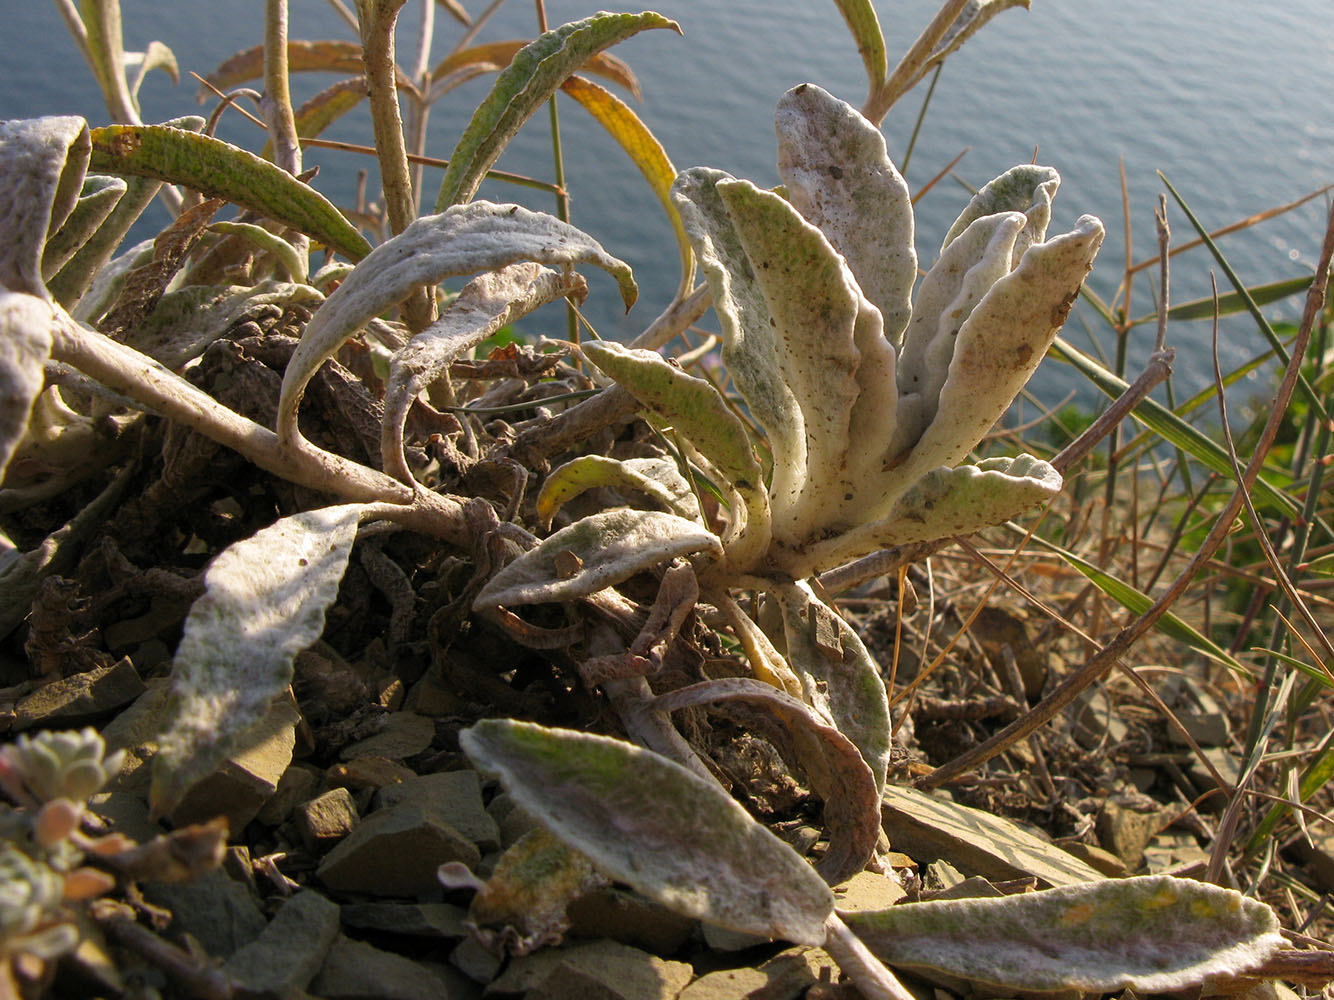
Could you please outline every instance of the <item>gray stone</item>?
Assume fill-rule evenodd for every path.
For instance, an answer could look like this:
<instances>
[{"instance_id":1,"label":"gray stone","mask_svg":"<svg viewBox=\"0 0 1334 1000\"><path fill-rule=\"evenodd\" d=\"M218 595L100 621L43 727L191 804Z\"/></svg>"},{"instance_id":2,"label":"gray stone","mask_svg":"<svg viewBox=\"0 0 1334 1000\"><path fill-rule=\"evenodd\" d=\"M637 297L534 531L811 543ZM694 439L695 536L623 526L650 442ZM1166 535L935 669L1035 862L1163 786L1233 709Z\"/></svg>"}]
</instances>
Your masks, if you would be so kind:
<instances>
[{"instance_id":1,"label":"gray stone","mask_svg":"<svg viewBox=\"0 0 1334 1000\"><path fill-rule=\"evenodd\" d=\"M38 688L18 700L14 707L13 730L21 731L39 724L54 727L78 726L130 704L145 693L147 689L128 657L111 665L60 678Z\"/></svg>"},{"instance_id":2,"label":"gray stone","mask_svg":"<svg viewBox=\"0 0 1334 1000\"><path fill-rule=\"evenodd\" d=\"M407 936L437 938L463 938L469 933L464 924L467 914L464 908L445 903L366 902L344 904L341 908L341 919L345 927Z\"/></svg>"},{"instance_id":3,"label":"gray stone","mask_svg":"<svg viewBox=\"0 0 1334 1000\"><path fill-rule=\"evenodd\" d=\"M416 773L402 764L383 757L371 755L331 766L325 774L325 779L330 786L344 787L355 793L368 789L377 790L385 786L399 783L417 777Z\"/></svg>"},{"instance_id":4,"label":"gray stone","mask_svg":"<svg viewBox=\"0 0 1334 1000\"><path fill-rule=\"evenodd\" d=\"M112 829L139 843L147 842L165 831L150 818L148 805L141 796L124 792L101 792L87 800L90 810L109 824Z\"/></svg>"},{"instance_id":5,"label":"gray stone","mask_svg":"<svg viewBox=\"0 0 1334 1000\"><path fill-rule=\"evenodd\" d=\"M606 938L660 955L672 955L683 946L697 924L695 920L676 913L636 893L612 888L605 888L588 893L571 903L566 910L572 934L577 936Z\"/></svg>"},{"instance_id":6,"label":"gray stone","mask_svg":"<svg viewBox=\"0 0 1334 1000\"><path fill-rule=\"evenodd\" d=\"M334 788L313 799L299 805L295 811L295 822L305 847L312 854L321 856L350 833L359 820L359 814L350 792L344 788Z\"/></svg>"},{"instance_id":7,"label":"gray stone","mask_svg":"<svg viewBox=\"0 0 1334 1000\"><path fill-rule=\"evenodd\" d=\"M275 700L267 716L247 734L245 746L235 753L218 769L190 788L169 818L177 826L206 821L217 815L226 815L233 837L237 836L274 794L281 778L290 765L295 744L295 728L300 716L291 695L287 694Z\"/></svg>"},{"instance_id":8,"label":"gray stone","mask_svg":"<svg viewBox=\"0 0 1334 1000\"><path fill-rule=\"evenodd\" d=\"M473 936L469 934L451 952L449 958L451 965L464 974L468 979L481 984L490 984L495 977L502 963L500 958L486 948Z\"/></svg>"},{"instance_id":9,"label":"gray stone","mask_svg":"<svg viewBox=\"0 0 1334 1000\"><path fill-rule=\"evenodd\" d=\"M1117 855L1099 846L1086 844L1077 840L1062 840L1057 843L1062 848L1108 877L1113 878L1124 878L1131 874L1130 870Z\"/></svg>"},{"instance_id":10,"label":"gray stone","mask_svg":"<svg viewBox=\"0 0 1334 1000\"><path fill-rule=\"evenodd\" d=\"M1159 823L1158 811L1138 811L1114 799L1109 799L1104 804L1095 824L1095 830L1101 846L1121 860L1130 872L1138 871L1144 860L1144 850L1157 831Z\"/></svg>"},{"instance_id":11,"label":"gray stone","mask_svg":"<svg viewBox=\"0 0 1334 1000\"><path fill-rule=\"evenodd\" d=\"M396 712L388 715L384 729L374 735L345 747L340 754L341 760L348 761L367 756L377 756L400 761L418 754L430 747L435 735L435 725L432 719L409 712Z\"/></svg>"},{"instance_id":12,"label":"gray stone","mask_svg":"<svg viewBox=\"0 0 1334 1000\"><path fill-rule=\"evenodd\" d=\"M435 810L453 827L471 840L484 852L499 849L500 833L496 822L487 812L482 801L480 779L474 770L458 770L418 776L399 783L384 786L375 794L375 804L381 808L409 802Z\"/></svg>"},{"instance_id":13,"label":"gray stone","mask_svg":"<svg viewBox=\"0 0 1334 1000\"><path fill-rule=\"evenodd\" d=\"M515 803L508 793L503 792L493 797L487 808L488 813L497 824L502 847L507 849L529 832L539 825L533 817Z\"/></svg>"},{"instance_id":14,"label":"gray stone","mask_svg":"<svg viewBox=\"0 0 1334 1000\"><path fill-rule=\"evenodd\" d=\"M504 973L491 984L487 993L521 993L544 1000L674 1000L694 976L693 968L687 963L666 960L612 941L601 940L570 948L541 950L513 960Z\"/></svg>"},{"instance_id":15,"label":"gray stone","mask_svg":"<svg viewBox=\"0 0 1334 1000\"><path fill-rule=\"evenodd\" d=\"M287 1000L306 988L323 966L330 947L338 934L339 908L317 892L302 890L286 901L258 938L240 949L224 964L223 971L236 984L238 997L251 1000Z\"/></svg>"},{"instance_id":16,"label":"gray stone","mask_svg":"<svg viewBox=\"0 0 1334 1000\"><path fill-rule=\"evenodd\" d=\"M908 895L896 876L864 871L853 876L833 889L836 909L845 912L859 912L886 909Z\"/></svg>"},{"instance_id":17,"label":"gray stone","mask_svg":"<svg viewBox=\"0 0 1334 1000\"><path fill-rule=\"evenodd\" d=\"M267 921L246 887L218 868L188 882L149 882L142 885L143 896L151 903L171 911L173 917L169 933L189 933L213 958L224 959L257 939L267 926Z\"/></svg>"},{"instance_id":18,"label":"gray stone","mask_svg":"<svg viewBox=\"0 0 1334 1000\"><path fill-rule=\"evenodd\" d=\"M361 892L383 896L411 897L442 891L436 873L439 865L451 861L460 861L471 868L480 861L480 853L474 844L435 811L409 802L370 813L326 856L317 873L324 884L333 890Z\"/></svg>"},{"instance_id":19,"label":"gray stone","mask_svg":"<svg viewBox=\"0 0 1334 1000\"><path fill-rule=\"evenodd\" d=\"M266 826L275 827L286 821L297 805L310 799L315 795L322 779L321 771L306 764L293 763L283 773L273 794L255 817Z\"/></svg>"},{"instance_id":20,"label":"gray stone","mask_svg":"<svg viewBox=\"0 0 1334 1000\"><path fill-rule=\"evenodd\" d=\"M748 1000L753 997L762 997L766 1000L796 1000L824 977L825 982L838 982L839 973L833 961L823 950L816 948L794 947L783 952L759 966L720 970L699 977L679 994L678 1000Z\"/></svg>"},{"instance_id":21,"label":"gray stone","mask_svg":"<svg viewBox=\"0 0 1334 1000\"><path fill-rule=\"evenodd\" d=\"M1099 687L1082 691L1073 702L1070 709L1074 723L1073 734L1076 741L1086 749L1092 749L1104 744L1114 746L1124 742L1129 733L1127 725L1114 710L1105 691Z\"/></svg>"},{"instance_id":22,"label":"gray stone","mask_svg":"<svg viewBox=\"0 0 1334 1000\"><path fill-rule=\"evenodd\" d=\"M170 683L167 677L149 679L146 689L132 704L104 726L101 731L108 750L121 750L125 751L121 771L107 783L106 790L146 795L150 780L150 768L146 766L157 751L158 739L170 694Z\"/></svg>"},{"instance_id":23,"label":"gray stone","mask_svg":"<svg viewBox=\"0 0 1334 1000\"><path fill-rule=\"evenodd\" d=\"M310 991L324 1000L450 1000L452 995L443 981L417 963L407 958L340 935L328 952L323 967L310 985Z\"/></svg>"}]
</instances>

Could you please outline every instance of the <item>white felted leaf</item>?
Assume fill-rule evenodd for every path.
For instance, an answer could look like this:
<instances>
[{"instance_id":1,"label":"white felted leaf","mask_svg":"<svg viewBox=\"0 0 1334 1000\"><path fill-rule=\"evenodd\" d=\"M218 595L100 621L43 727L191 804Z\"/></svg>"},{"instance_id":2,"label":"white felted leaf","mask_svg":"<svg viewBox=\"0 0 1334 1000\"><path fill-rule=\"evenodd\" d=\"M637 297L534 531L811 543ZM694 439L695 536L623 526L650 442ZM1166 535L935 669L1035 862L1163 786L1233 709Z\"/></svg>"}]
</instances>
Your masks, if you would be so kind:
<instances>
[{"instance_id":1,"label":"white felted leaf","mask_svg":"<svg viewBox=\"0 0 1334 1000\"><path fill-rule=\"evenodd\" d=\"M1173 992L1196 986L1211 976L1236 976L1258 966L1285 943L1270 906L1216 885L1161 875L1099 881L1001 897L930 901L841 916L879 959L895 966L928 968L1010 990L1037 991L1075 990L1094 994L1133 990L1139 994Z\"/></svg>"},{"instance_id":2,"label":"white felted leaf","mask_svg":"<svg viewBox=\"0 0 1334 1000\"><path fill-rule=\"evenodd\" d=\"M698 503L689 484L672 461L661 458L646 458L618 460L598 455L586 455L575 458L553 470L544 480L536 502L537 519L544 527L549 526L556 513L569 501L588 490L603 487L633 490L642 493L680 516L695 520L701 518Z\"/></svg>"},{"instance_id":3,"label":"white felted leaf","mask_svg":"<svg viewBox=\"0 0 1334 1000\"><path fill-rule=\"evenodd\" d=\"M0 122L0 287L47 298L42 272L42 254L48 235L58 229L76 204L89 158L90 138L84 119L69 116Z\"/></svg>"},{"instance_id":4,"label":"white felted leaf","mask_svg":"<svg viewBox=\"0 0 1334 1000\"><path fill-rule=\"evenodd\" d=\"M1012 267L1016 265L1029 246L1044 241L1050 221L1052 202L1060 183L1059 173L1054 168L1028 164L1012 168L986 184L977 193L947 232L942 244L942 252L977 219L994 214L1009 212L1022 212L1029 224L1015 246Z\"/></svg>"},{"instance_id":5,"label":"white felted leaf","mask_svg":"<svg viewBox=\"0 0 1334 1000\"><path fill-rule=\"evenodd\" d=\"M936 469L921 477L897 502L887 517L859 526L839 536L794 551L775 554L774 563L799 578L837 566L864 555L893 546L969 534L1003 522L1056 495L1062 487L1062 477L1051 465L1028 455L1012 458L986 459L978 464Z\"/></svg>"},{"instance_id":6,"label":"white felted leaf","mask_svg":"<svg viewBox=\"0 0 1334 1000\"><path fill-rule=\"evenodd\" d=\"M151 801L158 814L169 813L192 784L209 774L243 744L246 731L264 721L274 698L291 684L293 658L322 635L327 607L334 601L347 565L363 504L346 504L291 515L222 551L204 574L205 593L191 607L173 663L171 712L153 768Z\"/></svg>"},{"instance_id":7,"label":"white felted leaf","mask_svg":"<svg viewBox=\"0 0 1334 1000\"><path fill-rule=\"evenodd\" d=\"M799 410L805 445L801 478L783 493L776 474L770 497L775 538L799 538L816 526L826 524L854 499L855 484L851 479L847 458L852 409L861 391L855 376L860 357L854 342L854 327L863 299L846 264L819 230L807 223L785 200L746 181L723 181L716 184L751 266L755 283L768 303L779 371Z\"/></svg>"},{"instance_id":8,"label":"white felted leaf","mask_svg":"<svg viewBox=\"0 0 1334 1000\"><path fill-rule=\"evenodd\" d=\"M671 192L710 289L723 336L722 358L727 370L767 438L774 458L770 495L796 496L806 469L806 444L801 415L795 396L785 382L779 358L780 347L770 310L719 190L718 183L733 180L726 172L705 168L693 168L679 174Z\"/></svg>"},{"instance_id":9,"label":"white felted leaf","mask_svg":"<svg viewBox=\"0 0 1334 1000\"><path fill-rule=\"evenodd\" d=\"M572 600L618 584L637 573L692 553L704 552L717 558L723 550L717 537L698 523L669 513L618 508L593 514L557 531L533 549L518 557L493 577L477 596L473 607L479 610Z\"/></svg>"},{"instance_id":10,"label":"white felted leaf","mask_svg":"<svg viewBox=\"0 0 1334 1000\"><path fill-rule=\"evenodd\" d=\"M44 385L44 366L50 354L52 336L53 308L47 301L32 295L0 290L0 483L14 451L24 435L33 406Z\"/></svg>"},{"instance_id":11,"label":"white felted leaf","mask_svg":"<svg viewBox=\"0 0 1334 1000\"><path fill-rule=\"evenodd\" d=\"M803 859L755 820L716 784L659 755L620 740L515 721L490 718L460 732L460 745L479 769L497 776L516 803L567 844L590 858L600 870L676 912L734 930L811 945L825 942L824 921L835 905L832 891Z\"/></svg>"},{"instance_id":12,"label":"white felted leaf","mask_svg":"<svg viewBox=\"0 0 1334 1000\"><path fill-rule=\"evenodd\" d=\"M896 343L901 338L911 312L911 292L917 273L912 206L907 184L888 158L883 134L851 106L812 84L801 84L780 98L774 122L778 140L778 171L794 207L823 234L846 261L864 295L883 315L885 336Z\"/></svg>"},{"instance_id":13,"label":"white felted leaf","mask_svg":"<svg viewBox=\"0 0 1334 1000\"><path fill-rule=\"evenodd\" d=\"M85 176L82 191L73 209L57 231L49 236L43 251L42 268L44 279L49 281L68 260L81 248L103 223L127 191L127 184L123 179L99 175Z\"/></svg>"},{"instance_id":14,"label":"white felted leaf","mask_svg":"<svg viewBox=\"0 0 1334 1000\"><path fill-rule=\"evenodd\" d=\"M527 260L482 275L467 284L436 321L416 335L390 358L390 371L385 390L381 448L388 472L410 479L403 453L403 428L413 400L455 360L507 324L556 299L569 296L581 303L588 292L585 280L575 272L560 273Z\"/></svg>"},{"instance_id":15,"label":"white felted leaf","mask_svg":"<svg viewBox=\"0 0 1334 1000\"><path fill-rule=\"evenodd\" d=\"M1013 246L1026 221L1018 211L985 216L973 222L961 236L951 242L923 280L904 341L897 372L900 407L895 435L883 453L890 462L913 446L935 416L940 390L947 378L959 330L977 304L998 280L1010 273ZM896 496L884 497L878 508L886 511Z\"/></svg>"},{"instance_id":16,"label":"white felted leaf","mask_svg":"<svg viewBox=\"0 0 1334 1000\"><path fill-rule=\"evenodd\" d=\"M965 321L957 337L947 379L940 392L936 414L897 472L910 482L935 467L953 465L966 456L1001 417L1034 372L1066 319L1105 234L1101 222L1093 216L1082 216L1073 231L1030 248L1014 271L994 284Z\"/></svg>"},{"instance_id":17,"label":"white felted leaf","mask_svg":"<svg viewBox=\"0 0 1334 1000\"><path fill-rule=\"evenodd\" d=\"M312 317L284 374L278 414L279 432L286 440L295 440L297 409L306 385L321 364L368 321L406 298L415 288L454 276L496 270L521 261L532 261L561 269L587 263L605 269L615 277L628 310L638 295L629 265L607 254L592 237L552 217L514 205L477 202L418 219L365 257Z\"/></svg>"}]
</instances>

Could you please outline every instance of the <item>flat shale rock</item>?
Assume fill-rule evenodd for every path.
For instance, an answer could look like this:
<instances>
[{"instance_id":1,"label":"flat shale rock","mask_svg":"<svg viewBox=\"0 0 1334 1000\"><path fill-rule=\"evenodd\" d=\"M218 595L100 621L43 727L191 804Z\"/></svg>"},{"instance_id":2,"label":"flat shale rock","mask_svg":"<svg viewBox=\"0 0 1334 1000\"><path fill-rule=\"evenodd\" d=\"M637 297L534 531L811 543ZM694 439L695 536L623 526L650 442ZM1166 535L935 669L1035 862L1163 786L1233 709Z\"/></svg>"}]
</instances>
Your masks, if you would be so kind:
<instances>
[{"instance_id":1,"label":"flat shale rock","mask_svg":"<svg viewBox=\"0 0 1334 1000\"><path fill-rule=\"evenodd\" d=\"M684 945L697 923L694 919L680 915L639 894L615 888L606 888L586 894L569 905L567 915L571 923L570 932L576 936L606 938L660 955L672 955Z\"/></svg>"},{"instance_id":2,"label":"flat shale rock","mask_svg":"<svg viewBox=\"0 0 1334 1000\"><path fill-rule=\"evenodd\" d=\"M886 909L905 897L907 893L896 877L863 871L834 888L835 907L842 912L860 912Z\"/></svg>"},{"instance_id":3,"label":"flat shale rock","mask_svg":"<svg viewBox=\"0 0 1334 1000\"><path fill-rule=\"evenodd\" d=\"M1045 888L1098 880L1103 877L1097 870L1070 854L1001 817L943 799L909 787L887 786L882 801L882 820L894 850L906 853L922 865L941 858L968 875L977 874L996 882L1034 875Z\"/></svg>"},{"instance_id":4,"label":"flat shale rock","mask_svg":"<svg viewBox=\"0 0 1334 1000\"><path fill-rule=\"evenodd\" d=\"M257 939L238 950L224 965L223 971L237 986L237 995L244 1000L288 1000L304 991L324 965L327 954L338 933L339 911L336 905L317 892L304 890L287 900Z\"/></svg>"},{"instance_id":5,"label":"flat shale rock","mask_svg":"<svg viewBox=\"0 0 1334 1000\"><path fill-rule=\"evenodd\" d=\"M404 803L370 813L326 856L317 873L324 886L337 891L364 892L372 895L413 898L419 895L439 892L441 887L435 874L440 864L457 860L472 868L480 861L481 855L477 847L435 810L412 802Z\"/></svg>"},{"instance_id":6,"label":"flat shale rock","mask_svg":"<svg viewBox=\"0 0 1334 1000\"><path fill-rule=\"evenodd\" d=\"M388 716L384 729L374 735L343 748L339 757L344 761L351 761L363 757L374 756L399 761L415 756L428 748L435 736L435 724L431 718L409 712L395 712Z\"/></svg>"},{"instance_id":7,"label":"flat shale rock","mask_svg":"<svg viewBox=\"0 0 1334 1000\"><path fill-rule=\"evenodd\" d=\"M16 702L13 711L12 730L22 731L41 724L46 728L74 728L128 705L144 694L147 688L128 658L124 658L111 665L57 679L39 687Z\"/></svg>"},{"instance_id":8,"label":"flat shale rock","mask_svg":"<svg viewBox=\"0 0 1334 1000\"><path fill-rule=\"evenodd\" d=\"M168 934L188 933L214 958L224 959L258 939L269 923L246 887L218 868L192 881L179 883L149 882L142 886L143 895L150 903L170 910L173 917Z\"/></svg>"},{"instance_id":9,"label":"flat shale rock","mask_svg":"<svg viewBox=\"0 0 1334 1000\"><path fill-rule=\"evenodd\" d=\"M823 950L816 948L793 948L783 952L756 968L741 968L715 971L700 977L679 993L678 1000L749 1000L754 997L762 997L766 1000L796 1000L804 995L809 988L820 981L822 968L830 969L830 980L836 982L839 974L832 960Z\"/></svg>"},{"instance_id":10,"label":"flat shale rock","mask_svg":"<svg viewBox=\"0 0 1334 1000\"><path fill-rule=\"evenodd\" d=\"M464 924L467 912L464 908L445 903L368 902L344 904L341 908L341 917L344 927L406 936L450 939L467 937L468 931Z\"/></svg>"},{"instance_id":11,"label":"flat shale rock","mask_svg":"<svg viewBox=\"0 0 1334 1000\"><path fill-rule=\"evenodd\" d=\"M323 966L310 985L310 992L324 1000L452 1000L459 995L449 989L444 981L411 959L376 948L368 944L339 935L328 952Z\"/></svg>"},{"instance_id":12,"label":"flat shale rock","mask_svg":"<svg viewBox=\"0 0 1334 1000\"><path fill-rule=\"evenodd\" d=\"M359 814L350 792L344 788L334 788L295 807L295 824L307 851L317 856L325 853L350 833L359 821Z\"/></svg>"},{"instance_id":13,"label":"flat shale rock","mask_svg":"<svg viewBox=\"0 0 1334 1000\"><path fill-rule=\"evenodd\" d=\"M482 800L480 779L474 770L458 770L418 776L380 788L373 799L378 809L409 802L437 812L455 829L477 845L482 852L498 850L500 843L500 833L496 822L486 810Z\"/></svg>"},{"instance_id":14,"label":"flat shale rock","mask_svg":"<svg viewBox=\"0 0 1334 1000\"><path fill-rule=\"evenodd\" d=\"M666 960L615 942L601 940L570 948L543 950L514 959L504 973L487 987L487 994L521 994L533 1000L675 1000L694 976L690 964Z\"/></svg>"}]
</instances>

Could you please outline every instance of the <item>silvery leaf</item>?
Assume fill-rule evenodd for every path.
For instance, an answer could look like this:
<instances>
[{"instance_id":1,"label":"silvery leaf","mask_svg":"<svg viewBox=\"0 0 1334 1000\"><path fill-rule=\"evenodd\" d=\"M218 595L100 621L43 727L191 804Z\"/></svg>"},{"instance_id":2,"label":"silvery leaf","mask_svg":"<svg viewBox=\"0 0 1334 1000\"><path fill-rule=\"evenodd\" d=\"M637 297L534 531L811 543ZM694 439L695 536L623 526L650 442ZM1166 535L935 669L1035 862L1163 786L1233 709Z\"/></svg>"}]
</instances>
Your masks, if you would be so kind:
<instances>
[{"instance_id":1,"label":"silvery leaf","mask_svg":"<svg viewBox=\"0 0 1334 1000\"><path fill-rule=\"evenodd\" d=\"M44 382L44 367L51 350L53 313L51 305L37 296L0 290L0 482L19 442L23 439L33 405L41 392Z\"/></svg>"},{"instance_id":2,"label":"silvery leaf","mask_svg":"<svg viewBox=\"0 0 1334 1000\"><path fill-rule=\"evenodd\" d=\"M69 116L0 122L0 189L4 196L3 214L0 218L0 287L43 297L48 295L43 281L42 256L48 236L58 230L77 202L90 154L91 141L85 120Z\"/></svg>"},{"instance_id":3,"label":"silvery leaf","mask_svg":"<svg viewBox=\"0 0 1334 1000\"><path fill-rule=\"evenodd\" d=\"M1052 202L1060 183L1059 173L1051 167L1023 164L1012 168L986 184L977 193L948 231L942 244L942 252L977 219L997 213L1020 212L1026 216L1029 225L1014 248L1011 267L1015 266L1030 245L1044 241L1050 220Z\"/></svg>"}]
</instances>

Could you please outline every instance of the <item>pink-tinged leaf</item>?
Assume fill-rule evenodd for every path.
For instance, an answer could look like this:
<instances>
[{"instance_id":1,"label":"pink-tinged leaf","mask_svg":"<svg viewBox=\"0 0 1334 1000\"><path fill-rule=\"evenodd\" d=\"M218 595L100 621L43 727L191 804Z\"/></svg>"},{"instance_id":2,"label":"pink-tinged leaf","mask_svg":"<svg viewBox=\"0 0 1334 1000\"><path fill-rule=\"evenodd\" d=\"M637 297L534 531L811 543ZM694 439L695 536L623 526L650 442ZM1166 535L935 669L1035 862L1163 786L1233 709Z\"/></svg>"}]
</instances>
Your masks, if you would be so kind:
<instances>
[{"instance_id":1,"label":"pink-tinged leaf","mask_svg":"<svg viewBox=\"0 0 1334 1000\"><path fill-rule=\"evenodd\" d=\"M819 600L804 582L776 586L772 592L782 609L785 647L788 661L802 681L805 700L825 716L855 745L874 777L877 800L885 785L892 742L888 698L878 667L853 629L832 609Z\"/></svg>"},{"instance_id":2,"label":"pink-tinged leaf","mask_svg":"<svg viewBox=\"0 0 1334 1000\"><path fill-rule=\"evenodd\" d=\"M624 509L595 513L561 529L499 571L478 594L473 607L480 610L573 600L620 583L639 572L661 565L677 557L699 552L716 559L723 551L717 536L697 522L664 512Z\"/></svg>"},{"instance_id":3,"label":"pink-tinged leaf","mask_svg":"<svg viewBox=\"0 0 1334 1000\"><path fill-rule=\"evenodd\" d=\"M159 753L154 761L151 801L158 814L169 814L193 784L206 776L245 743L247 733L267 718L275 697L291 684L293 658L323 634L326 609L335 599L348 562L363 504L348 504L294 514L227 548L212 561L204 576L205 592L192 606L173 662L171 702Z\"/></svg>"},{"instance_id":4,"label":"pink-tinged leaf","mask_svg":"<svg viewBox=\"0 0 1334 1000\"><path fill-rule=\"evenodd\" d=\"M620 740L515 721L486 719L460 733L460 745L479 768L497 776L515 801L555 835L591 859L605 873L675 911L732 929L813 946L825 940L824 922L834 907L833 893L808 864L755 820L719 787L659 755Z\"/></svg>"},{"instance_id":5,"label":"pink-tinged leaf","mask_svg":"<svg viewBox=\"0 0 1334 1000\"><path fill-rule=\"evenodd\" d=\"M1077 990L1090 994L1129 990L1142 994L1184 990L1214 976L1236 976L1258 966L1284 943L1274 914L1268 905L1211 884L1163 875L1100 881L1011 896L913 903L884 910L842 914L843 919L883 962L895 966L928 968L1010 990L1036 991Z\"/></svg>"},{"instance_id":6,"label":"pink-tinged leaf","mask_svg":"<svg viewBox=\"0 0 1334 1000\"><path fill-rule=\"evenodd\" d=\"M880 830L880 799L875 776L852 741L810 706L768 684L746 678L725 678L688 685L655 698L651 706L654 711L672 711L705 704L720 704L749 730L765 737L804 769L824 800L824 819L830 845L816 870L831 885L837 885L864 869L873 853Z\"/></svg>"}]
</instances>

